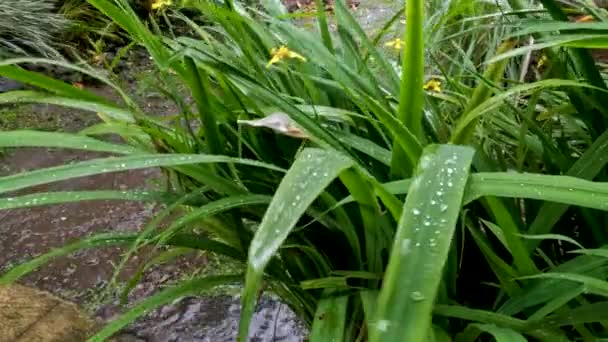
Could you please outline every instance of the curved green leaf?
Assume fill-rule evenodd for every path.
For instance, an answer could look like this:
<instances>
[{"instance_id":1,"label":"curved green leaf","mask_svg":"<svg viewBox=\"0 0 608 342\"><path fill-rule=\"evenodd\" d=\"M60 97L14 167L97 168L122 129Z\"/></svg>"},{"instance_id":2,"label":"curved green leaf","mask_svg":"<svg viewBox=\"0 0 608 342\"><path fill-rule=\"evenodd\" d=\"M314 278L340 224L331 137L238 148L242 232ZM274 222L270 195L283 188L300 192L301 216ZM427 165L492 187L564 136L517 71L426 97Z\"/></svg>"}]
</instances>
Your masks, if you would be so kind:
<instances>
[{"instance_id":1,"label":"curved green leaf","mask_svg":"<svg viewBox=\"0 0 608 342\"><path fill-rule=\"evenodd\" d=\"M268 164L251 160L221 156L189 154L140 154L132 156L104 158L97 159L66 165L36 170L0 178L0 193L21 189L32 186L58 181L79 177L105 173L137 169L157 167L168 167L172 166L205 163L231 163L255 166L277 171L283 171L281 168Z\"/></svg>"},{"instance_id":2,"label":"curved green leaf","mask_svg":"<svg viewBox=\"0 0 608 342\"><path fill-rule=\"evenodd\" d=\"M59 148L65 148L101 152L124 154L131 154L139 151L132 146L115 144L80 135L66 133L34 131L28 130L18 130L16 131L0 132L0 147L36 147Z\"/></svg>"},{"instance_id":3,"label":"curved green leaf","mask_svg":"<svg viewBox=\"0 0 608 342\"><path fill-rule=\"evenodd\" d=\"M250 245L246 281L242 299L242 310L239 328L239 341L245 341L248 334L249 324L253 314L257 292L260 287L265 267L287 237L297 222L311 204L340 173L354 164L352 160L335 151L307 148L298 157L282 180Z\"/></svg>"},{"instance_id":4,"label":"curved green leaf","mask_svg":"<svg viewBox=\"0 0 608 342\"><path fill-rule=\"evenodd\" d=\"M494 173L479 173L473 175L468 186L464 202L468 203L482 196L489 196L536 199L603 210L608 210L608 183L592 182L584 179L568 176L558 176L526 173L496 172Z\"/></svg>"},{"instance_id":5,"label":"curved green leaf","mask_svg":"<svg viewBox=\"0 0 608 342\"><path fill-rule=\"evenodd\" d=\"M370 332L370 342L391 341L425 341L431 324L431 313L444 266L447 259L462 201L474 152L472 148L450 145L433 145L426 148L418 167L417 174L411 184L395 238L382 288L379 295L375 326Z\"/></svg>"},{"instance_id":6,"label":"curved green leaf","mask_svg":"<svg viewBox=\"0 0 608 342\"><path fill-rule=\"evenodd\" d=\"M123 191L103 190L97 191L80 191L50 192L38 193L15 197L10 197L0 198L0 210L30 207L75 202L98 200L113 200L155 202L161 202L168 203L178 199L177 195L169 193L145 191L146 190Z\"/></svg>"}]
</instances>

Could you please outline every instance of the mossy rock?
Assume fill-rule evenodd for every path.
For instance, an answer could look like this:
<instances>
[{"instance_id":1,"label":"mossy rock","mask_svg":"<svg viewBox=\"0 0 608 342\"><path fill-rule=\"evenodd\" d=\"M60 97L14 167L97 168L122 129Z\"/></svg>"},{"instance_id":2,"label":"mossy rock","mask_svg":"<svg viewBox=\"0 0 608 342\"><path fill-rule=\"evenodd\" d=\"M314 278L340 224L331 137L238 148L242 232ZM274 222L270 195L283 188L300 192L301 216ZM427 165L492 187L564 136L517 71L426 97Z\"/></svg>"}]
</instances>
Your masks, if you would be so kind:
<instances>
[{"instance_id":1,"label":"mossy rock","mask_svg":"<svg viewBox=\"0 0 608 342\"><path fill-rule=\"evenodd\" d=\"M48 293L23 286L11 284L12 285L0 285L0 342L8 341L15 342L81 342L86 340L96 328L96 323L81 311L75 304L67 302Z\"/></svg>"}]
</instances>

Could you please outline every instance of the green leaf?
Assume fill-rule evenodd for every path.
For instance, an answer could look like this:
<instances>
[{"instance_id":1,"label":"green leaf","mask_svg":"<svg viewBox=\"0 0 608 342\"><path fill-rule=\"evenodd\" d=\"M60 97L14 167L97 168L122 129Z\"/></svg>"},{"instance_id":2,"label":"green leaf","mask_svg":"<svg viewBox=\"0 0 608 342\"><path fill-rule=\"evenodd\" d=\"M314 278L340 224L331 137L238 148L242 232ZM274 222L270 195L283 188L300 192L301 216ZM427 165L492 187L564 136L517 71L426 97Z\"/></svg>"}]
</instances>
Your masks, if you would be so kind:
<instances>
[{"instance_id":1,"label":"green leaf","mask_svg":"<svg viewBox=\"0 0 608 342\"><path fill-rule=\"evenodd\" d=\"M474 323L467 326L465 330L461 335L456 338L456 342L474 342L478 340L479 335L484 332L491 334L495 339L496 342L527 342L527 340L524 336L519 333L508 328L504 328L497 326L493 324L478 324Z\"/></svg>"},{"instance_id":2,"label":"green leaf","mask_svg":"<svg viewBox=\"0 0 608 342\"><path fill-rule=\"evenodd\" d=\"M461 120L467 119L472 111L491 97L493 92L493 88L485 82L490 82L492 86L499 83L503 77L507 66L507 60L503 60L498 62L493 63L488 66L483 75L483 79L479 80L479 83L475 89L469 102L463 111ZM466 125L459 124L460 129L453 134L451 141L457 144L466 144L473 136L478 120L478 119L470 120ZM515 45L515 41L505 41L498 47L497 54L500 54L511 49Z\"/></svg>"},{"instance_id":3,"label":"green leaf","mask_svg":"<svg viewBox=\"0 0 608 342\"><path fill-rule=\"evenodd\" d=\"M0 104L25 103L35 103L50 104L78 109L84 110L92 112L103 113L111 118L125 122L133 123L135 120L132 113L128 110L117 106L85 99L73 98L48 94L43 92L23 90L24 91L13 91L0 94Z\"/></svg>"},{"instance_id":4,"label":"green leaf","mask_svg":"<svg viewBox=\"0 0 608 342\"><path fill-rule=\"evenodd\" d=\"M278 0L260 0L260 3L268 13L274 16L279 16L287 14L287 11L284 5L283 5L282 1Z\"/></svg>"},{"instance_id":5,"label":"green leaf","mask_svg":"<svg viewBox=\"0 0 608 342\"><path fill-rule=\"evenodd\" d=\"M163 290L157 294L147 298L119 317L107 325L88 340L90 342L102 342L106 340L139 317L150 311L184 296L191 295L195 295L218 286L223 285L236 283L242 281L242 275L225 275L223 276L212 276L181 281L178 285Z\"/></svg>"},{"instance_id":6,"label":"green leaf","mask_svg":"<svg viewBox=\"0 0 608 342\"><path fill-rule=\"evenodd\" d=\"M584 179L591 180L597 176L605 167L608 160L605 155L608 155L608 130L601 135L595 141L588 149L572 166L565 175ZM554 226L568 209L570 206L560 203L544 203L541 207L533 222L528 230L528 234L542 234L550 232ZM535 241L531 241L528 245L528 250L532 252L539 243Z\"/></svg>"},{"instance_id":7,"label":"green leaf","mask_svg":"<svg viewBox=\"0 0 608 342\"><path fill-rule=\"evenodd\" d=\"M233 163L242 164L266 168L272 170L281 171L280 168L267 164L250 160L220 156L188 154L142 154L130 156L96 159L73 164L41 169L0 178L0 193L21 189L32 186L58 181L79 177L105 173L155 167L164 167L202 163Z\"/></svg>"},{"instance_id":8,"label":"green leaf","mask_svg":"<svg viewBox=\"0 0 608 342\"><path fill-rule=\"evenodd\" d=\"M311 342L339 342L344 341L344 329L349 318L347 308L349 296L345 295L334 295L331 290L325 290L323 296L326 297L319 301L312 326L309 338Z\"/></svg>"},{"instance_id":9,"label":"green leaf","mask_svg":"<svg viewBox=\"0 0 608 342\"><path fill-rule=\"evenodd\" d=\"M488 196L535 199L592 208L602 210L608 210L608 183L600 183L569 176L558 176L526 173L497 172L493 173L480 173L473 175L466 194L465 203L483 196Z\"/></svg>"},{"instance_id":10,"label":"green leaf","mask_svg":"<svg viewBox=\"0 0 608 342\"><path fill-rule=\"evenodd\" d=\"M438 316L461 319L463 320L495 325L501 327L510 329L519 332L524 332L543 341L560 342L567 342L570 340L560 333L545 329L537 329L533 330L529 329L526 321L508 316L488 311L468 308L456 305L436 305L434 309L434 314Z\"/></svg>"},{"instance_id":11,"label":"green leaf","mask_svg":"<svg viewBox=\"0 0 608 342\"><path fill-rule=\"evenodd\" d=\"M6 284L11 283L19 279L25 275L35 270L39 267L58 257L70 254L79 250L90 248L96 248L126 243L126 241L130 241L137 236L133 234L116 234L101 234L58 248L54 249L49 252L14 267L0 277L0 284Z\"/></svg>"},{"instance_id":12,"label":"green leaf","mask_svg":"<svg viewBox=\"0 0 608 342\"><path fill-rule=\"evenodd\" d=\"M141 190L126 191L100 190L98 191L77 191L55 192L46 192L14 197L10 197L0 198L0 210L40 206L74 202L101 200L141 201L148 202L161 202L168 203L178 198L175 194L159 192L153 192Z\"/></svg>"},{"instance_id":13,"label":"green leaf","mask_svg":"<svg viewBox=\"0 0 608 342\"><path fill-rule=\"evenodd\" d=\"M415 179L412 181L395 238L383 284L378 301L378 311L376 315L375 328L370 331L370 342L389 341L424 341L431 325L431 312L458 218L474 152L472 148L450 145L433 145L426 148L420 161Z\"/></svg>"},{"instance_id":14,"label":"green leaf","mask_svg":"<svg viewBox=\"0 0 608 342\"><path fill-rule=\"evenodd\" d=\"M245 341L248 335L249 323L253 314L257 292L260 287L265 267L287 237L301 216L310 205L341 172L353 165L353 161L337 152L310 148L306 148L298 157L282 180L250 245L247 275L242 300L243 307L239 329L239 341Z\"/></svg>"},{"instance_id":15,"label":"green leaf","mask_svg":"<svg viewBox=\"0 0 608 342\"><path fill-rule=\"evenodd\" d=\"M93 93L47 76L42 74L22 69L13 65L0 65L0 76L4 76L23 83L28 84L45 89L58 95L95 102L97 102L108 105L112 105L112 103L106 99Z\"/></svg>"},{"instance_id":16,"label":"green leaf","mask_svg":"<svg viewBox=\"0 0 608 342\"><path fill-rule=\"evenodd\" d=\"M424 67L424 0L408 0L406 3L406 16L407 28L404 35L405 47L403 52L401 81L398 113L397 117L418 140L424 140L423 123L423 109L424 93L423 89ZM391 167L391 173L395 175L408 176L408 171L412 169L414 165L409 166L404 152L396 142L393 151L393 163Z\"/></svg>"},{"instance_id":17,"label":"green leaf","mask_svg":"<svg viewBox=\"0 0 608 342\"><path fill-rule=\"evenodd\" d=\"M603 248L601 249L583 249L570 251L570 253L577 253L581 254L597 256L601 257L608 258L608 249Z\"/></svg>"},{"instance_id":18,"label":"green leaf","mask_svg":"<svg viewBox=\"0 0 608 342\"><path fill-rule=\"evenodd\" d=\"M36 147L59 148L65 148L101 152L124 154L130 154L138 152L136 148L126 145L121 145L110 143L80 135L64 133L34 131L26 130L18 130L16 131L0 132L0 148L5 147Z\"/></svg>"},{"instance_id":19,"label":"green leaf","mask_svg":"<svg viewBox=\"0 0 608 342\"><path fill-rule=\"evenodd\" d=\"M537 329L542 329L566 326L570 326L589 323L600 322L608 320L608 302L604 301L591 304L587 304L549 316L541 320L535 321L530 321L527 328L528 330Z\"/></svg>"},{"instance_id":20,"label":"green leaf","mask_svg":"<svg viewBox=\"0 0 608 342\"><path fill-rule=\"evenodd\" d=\"M557 279L566 280L579 283L584 284L587 290L588 291L601 294L604 296L608 296L608 282L601 279L596 278L584 275L573 273L566 273L550 272L524 277L520 277L520 279Z\"/></svg>"},{"instance_id":21,"label":"green leaf","mask_svg":"<svg viewBox=\"0 0 608 342\"><path fill-rule=\"evenodd\" d=\"M580 248L584 248L582 245L575 240L567 236L562 235L558 234L542 234L536 235L518 234L518 236L524 238L524 239L537 240L552 240L563 241L571 243Z\"/></svg>"}]
</instances>

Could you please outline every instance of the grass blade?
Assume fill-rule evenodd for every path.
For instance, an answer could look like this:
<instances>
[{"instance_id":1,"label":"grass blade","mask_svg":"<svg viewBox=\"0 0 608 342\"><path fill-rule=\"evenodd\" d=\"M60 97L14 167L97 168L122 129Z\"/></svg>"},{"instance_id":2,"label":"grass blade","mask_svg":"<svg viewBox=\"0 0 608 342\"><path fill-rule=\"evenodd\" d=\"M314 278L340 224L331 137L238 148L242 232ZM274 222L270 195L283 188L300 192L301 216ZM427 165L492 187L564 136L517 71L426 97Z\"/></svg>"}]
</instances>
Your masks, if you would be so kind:
<instances>
[{"instance_id":1,"label":"grass blade","mask_svg":"<svg viewBox=\"0 0 608 342\"><path fill-rule=\"evenodd\" d=\"M424 140L423 123L423 106L424 94L423 89L424 67L424 0L408 0L406 3L406 16L407 28L405 32L405 49L403 53L401 82L398 112L398 119L411 131L414 136L420 140ZM393 150L393 163L390 171L395 175L408 176L407 169L413 169L413 165L408 165L403 151L396 143Z\"/></svg>"},{"instance_id":2,"label":"grass blade","mask_svg":"<svg viewBox=\"0 0 608 342\"><path fill-rule=\"evenodd\" d=\"M178 154L167 154L163 155L155 154L142 154L133 156L96 159L78 163L36 170L0 178L0 193L21 189L32 186L79 177L104 173L146 168L157 167L164 167L203 163L229 163L242 164L261 167L281 172L280 168L267 164L255 161L222 156L202 155Z\"/></svg>"},{"instance_id":3,"label":"grass blade","mask_svg":"<svg viewBox=\"0 0 608 342\"><path fill-rule=\"evenodd\" d=\"M496 342L526 342L527 340L524 336L517 332L507 328L502 328L492 324L470 324L461 335L456 338L456 342L473 342L478 340L479 335L484 332L491 334L495 339Z\"/></svg>"},{"instance_id":4,"label":"grass blade","mask_svg":"<svg viewBox=\"0 0 608 342\"><path fill-rule=\"evenodd\" d=\"M546 175L526 173L522 174L509 172L503 173L478 173L473 176L467 190L465 204L473 199L485 196L489 196L536 199L603 210L608 210L608 183L593 182L575 177Z\"/></svg>"},{"instance_id":5,"label":"grass blade","mask_svg":"<svg viewBox=\"0 0 608 342\"><path fill-rule=\"evenodd\" d=\"M250 245L248 267L245 286L242 299L242 310L239 328L239 341L245 341L248 335L249 323L252 317L257 293L260 287L265 267L287 237L301 216L310 205L341 172L353 165L353 161L336 152L310 148L302 151L281 182Z\"/></svg>"},{"instance_id":6,"label":"grass blade","mask_svg":"<svg viewBox=\"0 0 608 342\"><path fill-rule=\"evenodd\" d=\"M0 198L0 210L40 206L74 202L101 200L143 201L146 202L160 202L169 203L177 199L177 195L169 193L144 191L124 191L100 190L98 191L77 191L55 192L48 192L38 193L16 197L12 197Z\"/></svg>"},{"instance_id":7,"label":"grass blade","mask_svg":"<svg viewBox=\"0 0 608 342\"><path fill-rule=\"evenodd\" d=\"M130 154L139 151L132 146L115 144L80 135L51 132L44 132L25 130L16 131L0 132L0 148L5 147L36 147L59 148L66 148L100 152L104 152L120 154Z\"/></svg>"},{"instance_id":8,"label":"grass blade","mask_svg":"<svg viewBox=\"0 0 608 342\"><path fill-rule=\"evenodd\" d=\"M379 299L375 327L370 332L370 342L389 341L425 341L431 322L431 312L456 225L474 152L472 148L449 145L433 145L426 148L419 164L416 178L412 181L399 224Z\"/></svg>"}]
</instances>

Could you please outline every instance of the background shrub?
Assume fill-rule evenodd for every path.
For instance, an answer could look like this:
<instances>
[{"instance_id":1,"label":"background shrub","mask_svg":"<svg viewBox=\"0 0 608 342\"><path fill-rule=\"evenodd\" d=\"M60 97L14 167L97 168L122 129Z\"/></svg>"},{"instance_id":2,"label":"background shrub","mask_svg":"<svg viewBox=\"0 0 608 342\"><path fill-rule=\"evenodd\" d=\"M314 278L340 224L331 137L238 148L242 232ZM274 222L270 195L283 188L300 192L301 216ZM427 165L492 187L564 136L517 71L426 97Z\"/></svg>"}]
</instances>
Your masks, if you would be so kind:
<instances>
[{"instance_id":1,"label":"background shrub","mask_svg":"<svg viewBox=\"0 0 608 342\"><path fill-rule=\"evenodd\" d=\"M4 0L0 2L0 57L6 57L14 55L21 55L34 54L48 56L58 56L56 49L59 43L57 39L59 35L67 26L68 22L61 14L57 13L57 8L58 2L55 0Z\"/></svg>"}]
</instances>

